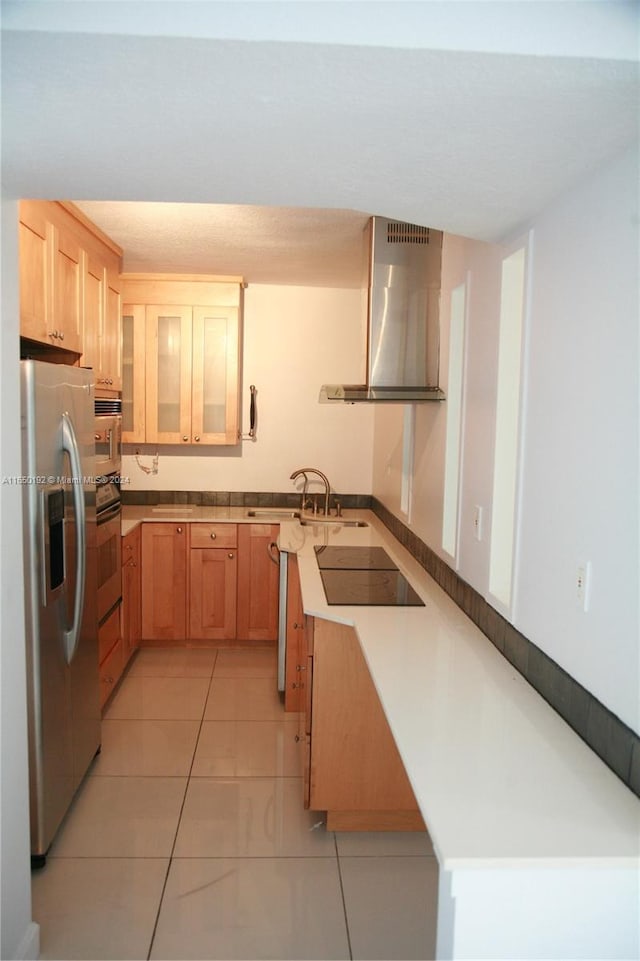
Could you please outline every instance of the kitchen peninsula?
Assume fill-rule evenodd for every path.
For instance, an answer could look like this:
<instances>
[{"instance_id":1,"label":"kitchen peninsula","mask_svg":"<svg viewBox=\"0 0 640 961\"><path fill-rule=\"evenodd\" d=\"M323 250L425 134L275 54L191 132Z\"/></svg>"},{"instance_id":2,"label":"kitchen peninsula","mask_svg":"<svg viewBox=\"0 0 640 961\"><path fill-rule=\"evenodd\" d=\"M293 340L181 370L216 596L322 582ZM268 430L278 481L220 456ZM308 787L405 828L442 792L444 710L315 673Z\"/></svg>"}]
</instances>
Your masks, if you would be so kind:
<instances>
[{"instance_id":1,"label":"kitchen peninsula","mask_svg":"<svg viewBox=\"0 0 640 961\"><path fill-rule=\"evenodd\" d=\"M296 519L281 520L279 549L297 555L304 611L307 616L353 626L420 810L432 839L440 867L437 944L437 958L482 958L633 957L637 952L637 922L640 810L637 799L505 659L370 511L346 512L367 522L366 528L323 523L301 526ZM321 545L382 546L424 601L424 607L354 607L327 605L314 548ZM144 507L125 507L124 531L146 520L248 522L246 508L193 507L190 511L155 513Z\"/></svg>"}]
</instances>

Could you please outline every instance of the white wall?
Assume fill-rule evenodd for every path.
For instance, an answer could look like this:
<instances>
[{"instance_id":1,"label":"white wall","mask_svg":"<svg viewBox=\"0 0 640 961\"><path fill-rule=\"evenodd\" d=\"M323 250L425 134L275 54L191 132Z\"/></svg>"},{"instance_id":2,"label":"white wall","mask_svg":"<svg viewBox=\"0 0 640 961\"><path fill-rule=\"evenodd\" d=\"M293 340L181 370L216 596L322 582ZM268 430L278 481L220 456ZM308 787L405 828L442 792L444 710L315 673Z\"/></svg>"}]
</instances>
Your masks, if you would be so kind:
<instances>
[{"instance_id":1,"label":"white wall","mask_svg":"<svg viewBox=\"0 0 640 961\"><path fill-rule=\"evenodd\" d=\"M638 508L638 267L637 154L629 151L540 214L532 224L534 243L529 350L525 365L527 389L523 432L522 494L513 624L633 729L639 731ZM464 409L462 481L458 567L460 576L486 597L488 586L501 255L502 247L447 236L444 257L443 321L446 328L450 290L470 276ZM419 413L411 528L441 556L442 493L446 405ZM377 410L374 447L374 493L398 516L402 420L397 411ZM593 566L589 611L584 613L576 596L577 563L589 561ZM473 506L484 507L484 537L480 543L473 537ZM446 374L446 329L441 370Z\"/></svg>"},{"instance_id":2,"label":"white wall","mask_svg":"<svg viewBox=\"0 0 640 961\"><path fill-rule=\"evenodd\" d=\"M465 365L461 470L464 480L460 494L460 511L458 525L459 550L454 565L464 578L483 594L487 591L489 550L488 537L478 543L473 534L473 508L477 503L485 508L484 527L489 530L496 386L500 247L449 234L444 235L441 309L440 385L447 393L450 301L452 289L467 282L467 313L469 320L465 334ZM437 554L451 564L452 560L442 548L442 520L447 406L446 402L416 405L416 432L411 519L409 525ZM374 448L374 493L389 509L406 523L400 512L400 481L402 466L402 407L376 408Z\"/></svg>"},{"instance_id":3,"label":"white wall","mask_svg":"<svg viewBox=\"0 0 640 961\"><path fill-rule=\"evenodd\" d=\"M517 627L635 730L640 731L638 589L639 426L638 405L638 154L631 151L536 219L534 226L534 277L528 373L529 380L516 619ZM576 576L579 561L592 562L589 611L585 613L576 599Z\"/></svg>"},{"instance_id":4,"label":"white wall","mask_svg":"<svg viewBox=\"0 0 640 961\"><path fill-rule=\"evenodd\" d=\"M249 384L257 385L258 431L256 442L245 441L237 448L198 448L185 453L184 448L161 449L158 475L143 474L132 455L123 457L123 474L130 477L130 489L277 492L295 490L289 474L301 466L316 466L328 476L333 490L342 493L370 493L372 488L371 451L373 439L373 411L369 406L318 404L321 383L364 383L366 339L358 290L250 285L245 292L243 368L244 390L244 433L249 429ZM144 446L142 463L149 466L155 447Z\"/></svg>"}]
</instances>

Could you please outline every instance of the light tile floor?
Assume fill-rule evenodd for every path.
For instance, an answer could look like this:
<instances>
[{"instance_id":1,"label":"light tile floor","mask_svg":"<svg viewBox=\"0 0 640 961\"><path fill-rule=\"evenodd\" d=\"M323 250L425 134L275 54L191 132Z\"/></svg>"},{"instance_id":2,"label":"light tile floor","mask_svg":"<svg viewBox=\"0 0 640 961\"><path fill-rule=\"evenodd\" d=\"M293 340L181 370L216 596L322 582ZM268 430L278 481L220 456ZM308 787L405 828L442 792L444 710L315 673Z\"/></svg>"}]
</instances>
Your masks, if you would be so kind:
<instances>
[{"instance_id":1,"label":"light tile floor","mask_svg":"<svg viewBox=\"0 0 640 961\"><path fill-rule=\"evenodd\" d=\"M285 714L276 691L276 658L272 648L144 649L138 653L104 715L102 748L54 842L44 869L33 873L33 913L41 928L41 959L219 959L247 961L262 959L395 959L428 961L434 957L437 890L437 863L428 836L408 833L327 833L320 814L303 809L300 757L296 744L297 715Z\"/></svg>"}]
</instances>

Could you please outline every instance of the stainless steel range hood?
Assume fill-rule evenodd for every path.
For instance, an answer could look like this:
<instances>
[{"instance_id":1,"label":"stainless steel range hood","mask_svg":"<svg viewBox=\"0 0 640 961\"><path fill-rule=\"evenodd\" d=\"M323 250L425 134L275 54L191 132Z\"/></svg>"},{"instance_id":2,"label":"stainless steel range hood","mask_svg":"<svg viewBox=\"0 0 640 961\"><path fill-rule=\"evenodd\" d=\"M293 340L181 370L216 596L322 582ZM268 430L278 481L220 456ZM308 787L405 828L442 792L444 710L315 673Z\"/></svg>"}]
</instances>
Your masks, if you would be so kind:
<instances>
[{"instance_id":1,"label":"stainless steel range hood","mask_svg":"<svg viewBox=\"0 0 640 961\"><path fill-rule=\"evenodd\" d=\"M376 216L371 218L365 231L367 275L365 282L367 293L367 384L361 385L325 384L320 389L320 402L380 402L407 403L444 400L445 396L438 386L439 352L439 317L443 232Z\"/></svg>"}]
</instances>

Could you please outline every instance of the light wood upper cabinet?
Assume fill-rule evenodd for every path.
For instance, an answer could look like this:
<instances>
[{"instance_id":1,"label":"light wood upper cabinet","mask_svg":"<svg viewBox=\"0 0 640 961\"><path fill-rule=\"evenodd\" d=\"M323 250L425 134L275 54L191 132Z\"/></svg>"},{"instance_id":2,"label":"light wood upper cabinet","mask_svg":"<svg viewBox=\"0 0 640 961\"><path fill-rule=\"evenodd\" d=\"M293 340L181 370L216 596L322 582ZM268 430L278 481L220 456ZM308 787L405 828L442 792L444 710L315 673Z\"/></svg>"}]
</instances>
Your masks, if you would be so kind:
<instances>
[{"instance_id":1,"label":"light wood upper cabinet","mask_svg":"<svg viewBox=\"0 0 640 961\"><path fill-rule=\"evenodd\" d=\"M146 442L151 443L176 444L191 442L192 309L184 306L149 306L146 310Z\"/></svg>"},{"instance_id":2,"label":"light wood upper cabinet","mask_svg":"<svg viewBox=\"0 0 640 961\"><path fill-rule=\"evenodd\" d=\"M39 342L50 343L49 332L53 330L51 320L53 312L51 301L49 254L51 244L50 235L53 229L42 212L36 204L23 202L20 206L19 241L20 311L20 335Z\"/></svg>"},{"instance_id":3,"label":"light wood upper cabinet","mask_svg":"<svg viewBox=\"0 0 640 961\"><path fill-rule=\"evenodd\" d=\"M120 286L118 272L105 266L103 273L103 304L102 321L99 331L99 353L96 368L96 387L110 391L122 391L121 305Z\"/></svg>"},{"instance_id":4,"label":"light wood upper cabinet","mask_svg":"<svg viewBox=\"0 0 640 961\"><path fill-rule=\"evenodd\" d=\"M113 391L120 390L120 317L119 300L114 301L114 295L119 296L119 271L122 251L115 245L73 205L65 202L23 201L19 204L20 335L29 339L80 356L82 365L92 367L96 372L96 384Z\"/></svg>"},{"instance_id":5,"label":"light wood upper cabinet","mask_svg":"<svg viewBox=\"0 0 640 961\"><path fill-rule=\"evenodd\" d=\"M192 435L194 443L231 445L238 442L239 417L239 328L238 307L195 307L193 311L192 378Z\"/></svg>"},{"instance_id":6,"label":"light wood upper cabinet","mask_svg":"<svg viewBox=\"0 0 640 961\"><path fill-rule=\"evenodd\" d=\"M125 441L158 444L229 445L238 444L239 422L241 299L241 282L218 282L211 278L181 278L171 275L123 275L123 405L123 437ZM140 420L144 396L144 425ZM144 369L141 364L142 351L144 355ZM144 348L142 342L144 322Z\"/></svg>"},{"instance_id":7,"label":"light wood upper cabinet","mask_svg":"<svg viewBox=\"0 0 640 961\"><path fill-rule=\"evenodd\" d=\"M83 350L83 365L98 370L100 365L100 338L104 323L105 299L105 272L102 263L96 258L87 255L84 259L84 327Z\"/></svg>"},{"instance_id":8,"label":"light wood upper cabinet","mask_svg":"<svg viewBox=\"0 0 640 961\"><path fill-rule=\"evenodd\" d=\"M21 323L21 335L37 341L79 354L82 350L82 285L81 248L77 238L64 222L53 220L51 208L55 205L27 201L20 204L19 238Z\"/></svg>"},{"instance_id":9,"label":"light wood upper cabinet","mask_svg":"<svg viewBox=\"0 0 640 961\"><path fill-rule=\"evenodd\" d=\"M82 269L81 262L83 255L80 243L69 229L63 226L56 226L53 231L53 249L54 331L54 335L59 341L59 346L75 353L82 353L83 308L82 291Z\"/></svg>"},{"instance_id":10,"label":"light wood upper cabinet","mask_svg":"<svg viewBox=\"0 0 640 961\"><path fill-rule=\"evenodd\" d=\"M83 339L82 365L93 368L96 387L102 392L120 392L122 385L121 360L121 311L118 274L116 270L105 265L104 259L83 250L82 256L83 276Z\"/></svg>"},{"instance_id":11,"label":"light wood upper cabinet","mask_svg":"<svg viewBox=\"0 0 640 961\"><path fill-rule=\"evenodd\" d=\"M122 443L144 443L146 438L145 431L145 382L146 312L143 306L124 305L122 312Z\"/></svg>"}]
</instances>

